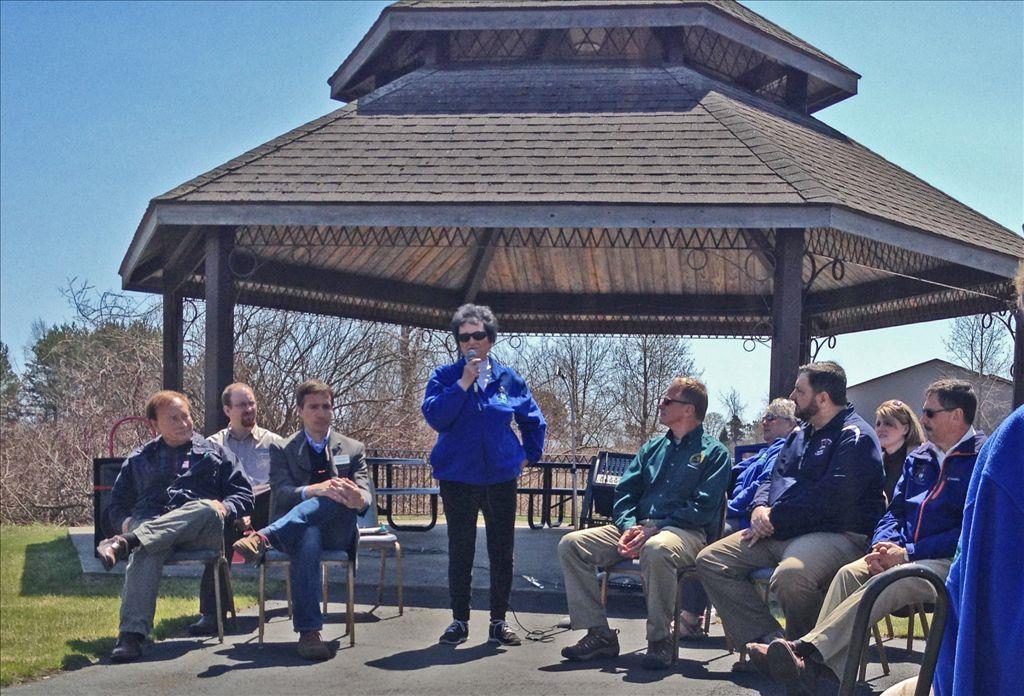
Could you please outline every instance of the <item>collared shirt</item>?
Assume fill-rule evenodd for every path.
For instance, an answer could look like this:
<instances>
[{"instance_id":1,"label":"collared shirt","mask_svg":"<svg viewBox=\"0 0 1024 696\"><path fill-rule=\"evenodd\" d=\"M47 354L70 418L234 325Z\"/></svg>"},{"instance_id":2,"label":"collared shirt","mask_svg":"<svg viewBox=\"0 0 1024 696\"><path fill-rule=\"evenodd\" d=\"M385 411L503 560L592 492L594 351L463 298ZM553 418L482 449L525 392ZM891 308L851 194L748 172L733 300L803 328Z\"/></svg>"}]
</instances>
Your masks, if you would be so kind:
<instances>
[{"instance_id":1,"label":"collared shirt","mask_svg":"<svg viewBox=\"0 0 1024 696\"><path fill-rule=\"evenodd\" d=\"M491 362L491 358L488 356L483 363L476 379L476 383L480 390L482 391L486 389L487 385L491 380L493 369Z\"/></svg>"},{"instance_id":2,"label":"collared shirt","mask_svg":"<svg viewBox=\"0 0 1024 696\"><path fill-rule=\"evenodd\" d=\"M233 452L239 460L253 487L269 485L270 465L270 446L276 444L281 444L282 440L277 434L255 425L250 434L240 439L236 437L229 427L222 430L210 436L209 440L226 448Z\"/></svg>"},{"instance_id":3,"label":"collared shirt","mask_svg":"<svg viewBox=\"0 0 1024 696\"><path fill-rule=\"evenodd\" d=\"M943 451L930 440L924 442L924 447L932 452L936 455L938 464L941 466L948 454L954 450L967 440L974 438L977 433L974 427L970 426L964 436L955 444L947 450Z\"/></svg>"},{"instance_id":4,"label":"collared shirt","mask_svg":"<svg viewBox=\"0 0 1024 696\"><path fill-rule=\"evenodd\" d=\"M730 473L728 452L718 440L705 433L702 426L698 427L676 441L671 431L654 437L642 446L636 456L627 467L616 488L613 515L617 527L623 531L646 519L657 521L658 527L671 526L687 529L704 529L706 534L717 532L719 515Z\"/></svg>"},{"instance_id":5,"label":"collared shirt","mask_svg":"<svg viewBox=\"0 0 1024 696\"><path fill-rule=\"evenodd\" d=\"M327 446L331 435L331 430L330 426L322 441L317 441L304 429L303 431L306 438L307 442L314 451L321 454Z\"/></svg>"}]
</instances>

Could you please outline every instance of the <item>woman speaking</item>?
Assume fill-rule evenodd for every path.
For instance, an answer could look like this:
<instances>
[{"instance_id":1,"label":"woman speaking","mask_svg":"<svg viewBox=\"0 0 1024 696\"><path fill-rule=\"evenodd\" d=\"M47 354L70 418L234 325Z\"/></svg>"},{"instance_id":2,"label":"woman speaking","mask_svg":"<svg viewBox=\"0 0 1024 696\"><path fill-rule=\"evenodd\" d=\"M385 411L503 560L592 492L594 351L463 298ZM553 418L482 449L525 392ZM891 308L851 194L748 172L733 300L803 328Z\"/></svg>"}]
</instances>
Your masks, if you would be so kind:
<instances>
[{"instance_id":1,"label":"woman speaking","mask_svg":"<svg viewBox=\"0 0 1024 696\"><path fill-rule=\"evenodd\" d=\"M422 408L426 421L439 435L430 459L434 477L438 480L448 532L450 602L454 619L439 640L454 645L467 641L469 629L471 585L478 512L483 510L490 570L490 621L488 641L504 645L520 645L520 639L505 621L512 581L517 480L525 463L541 459L546 423L523 378L512 369L497 362L489 353L497 337L497 322L489 307L465 304L455 312L451 325L461 356L456 363L436 368L428 384ZM514 417L522 438L521 444L510 426Z\"/></svg>"}]
</instances>

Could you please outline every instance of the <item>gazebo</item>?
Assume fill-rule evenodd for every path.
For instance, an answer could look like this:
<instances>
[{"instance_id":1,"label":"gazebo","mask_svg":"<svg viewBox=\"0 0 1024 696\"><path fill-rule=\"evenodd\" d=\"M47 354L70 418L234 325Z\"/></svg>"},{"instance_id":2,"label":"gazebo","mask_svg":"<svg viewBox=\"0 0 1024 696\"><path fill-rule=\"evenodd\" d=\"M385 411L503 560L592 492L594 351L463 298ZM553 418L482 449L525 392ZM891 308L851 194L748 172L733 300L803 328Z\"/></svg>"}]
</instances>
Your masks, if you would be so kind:
<instances>
[{"instance_id":1,"label":"gazebo","mask_svg":"<svg viewBox=\"0 0 1024 696\"><path fill-rule=\"evenodd\" d=\"M164 384L173 389L182 383L182 298L206 300L206 431L220 425L219 391L232 380L233 308L236 303L436 328L444 327L454 307L469 300L491 305L511 332L639 333L752 338L771 343L770 397L785 394L815 341L844 333L979 313L1012 311L1012 278L1024 254L1023 239L812 117L815 112L856 94L859 74L740 4L727 0L403 0L388 7L328 81L332 96L347 105L242 155L152 200L119 269L125 288L164 295ZM1024 319L1015 315L1015 403L1024 401Z\"/></svg>"}]
</instances>

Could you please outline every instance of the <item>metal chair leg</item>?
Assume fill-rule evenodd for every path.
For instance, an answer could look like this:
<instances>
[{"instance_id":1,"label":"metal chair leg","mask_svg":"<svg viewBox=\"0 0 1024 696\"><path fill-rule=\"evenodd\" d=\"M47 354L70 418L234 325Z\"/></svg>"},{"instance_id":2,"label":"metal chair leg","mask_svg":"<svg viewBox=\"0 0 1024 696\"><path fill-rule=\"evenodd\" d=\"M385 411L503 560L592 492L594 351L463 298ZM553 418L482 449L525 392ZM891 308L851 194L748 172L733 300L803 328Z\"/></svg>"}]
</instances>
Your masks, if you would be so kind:
<instances>
[{"instance_id":1,"label":"metal chair leg","mask_svg":"<svg viewBox=\"0 0 1024 696\"><path fill-rule=\"evenodd\" d=\"M266 568L262 563L259 570L258 593L258 643L262 646L264 638L265 608L265 590Z\"/></svg>"},{"instance_id":2,"label":"metal chair leg","mask_svg":"<svg viewBox=\"0 0 1024 696\"><path fill-rule=\"evenodd\" d=\"M923 604L916 605L918 613L920 618L923 631L925 636L927 636L929 632L929 624L925 610Z\"/></svg>"},{"instance_id":3,"label":"metal chair leg","mask_svg":"<svg viewBox=\"0 0 1024 696\"><path fill-rule=\"evenodd\" d=\"M887 639L893 639L895 636L894 628L892 622L891 615L886 614L885 620L887 631Z\"/></svg>"},{"instance_id":4,"label":"metal chair leg","mask_svg":"<svg viewBox=\"0 0 1024 696\"><path fill-rule=\"evenodd\" d=\"M323 614L326 616L328 612L328 580L329 582L328 568L327 564L321 564L322 574L322 583L323 605Z\"/></svg>"},{"instance_id":5,"label":"metal chair leg","mask_svg":"<svg viewBox=\"0 0 1024 696\"><path fill-rule=\"evenodd\" d=\"M907 645L906 649L908 653L912 652L915 632L915 612L912 608L908 616L908 628Z\"/></svg>"},{"instance_id":6,"label":"metal chair leg","mask_svg":"<svg viewBox=\"0 0 1024 696\"><path fill-rule=\"evenodd\" d=\"M609 576L609 572L605 571L600 574L600 596L601 606L605 607L607 603Z\"/></svg>"},{"instance_id":7,"label":"metal chair leg","mask_svg":"<svg viewBox=\"0 0 1024 696\"><path fill-rule=\"evenodd\" d=\"M400 544L396 541L394 546L396 571L397 591L400 616L404 614L403 573L401 549Z\"/></svg>"},{"instance_id":8,"label":"metal chair leg","mask_svg":"<svg viewBox=\"0 0 1024 696\"><path fill-rule=\"evenodd\" d=\"M226 599L228 603L228 610L233 619L237 619L236 607L235 607L232 575L230 571L230 561L224 557L222 566L228 595Z\"/></svg>"},{"instance_id":9,"label":"metal chair leg","mask_svg":"<svg viewBox=\"0 0 1024 696\"><path fill-rule=\"evenodd\" d=\"M350 646L354 646L355 642L354 601L355 580L354 576L355 568L353 562L347 564L347 615L348 630L350 639Z\"/></svg>"},{"instance_id":10,"label":"metal chair leg","mask_svg":"<svg viewBox=\"0 0 1024 696\"><path fill-rule=\"evenodd\" d=\"M290 621L293 617L292 596L290 577L290 564L286 569L285 578L286 592L287 608L288 618Z\"/></svg>"},{"instance_id":11,"label":"metal chair leg","mask_svg":"<svg viewBox=\"0 0 1024 696\"><path fill-rule=\"evenodd\" d=\"M877 622L872 628L872 630L878 651L879 655L879 659L882 667L884 676L888 676L890 672L889 664Z\"/></svg>"},{"instance_id":12,"label":"metal chair leg","mask_svg":"<svg viewBox=\"0 0 1024 696\"><path fill-rule=\"evenodd\" d=\"M385 577L385 572L387 556L387 549L381 546L380 551L380 572L378 586L377 605L381 606L383 602L383 592Z\"/></svg>"},{"instance_id":13,"label":"metal chair leg","mask_svg":"<svg viewBox=\"0 0 1024 696\"><path fill-rule=\"evenodd\" d=\"M224 633L222 609L222 600L220 582L220 578L222 570L222 564L224 561L223 554L214 561L213 573L216 617L219 644L224 642Z\"/></svg>"}]
</instances>

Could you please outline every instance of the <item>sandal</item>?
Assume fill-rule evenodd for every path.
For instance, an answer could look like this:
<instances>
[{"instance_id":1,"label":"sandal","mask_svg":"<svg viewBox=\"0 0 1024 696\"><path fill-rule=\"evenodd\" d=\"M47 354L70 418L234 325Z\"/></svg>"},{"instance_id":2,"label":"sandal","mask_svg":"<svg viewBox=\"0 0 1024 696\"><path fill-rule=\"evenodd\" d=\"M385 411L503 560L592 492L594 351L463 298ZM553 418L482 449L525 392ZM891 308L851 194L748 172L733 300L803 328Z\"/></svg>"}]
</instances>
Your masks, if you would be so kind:
<instances>
[{"instance_id":1,"label":"sandal","mask_svg":"<svg viewBox=\"0 0 1024 696\"><path fill-rule=\"evenodd\" d=\"M682 619L681 616L674 622L677 638L682 641L702 640L708 636L703 629L701 619L691 624Z\"/></svg>"}]
</instances>

